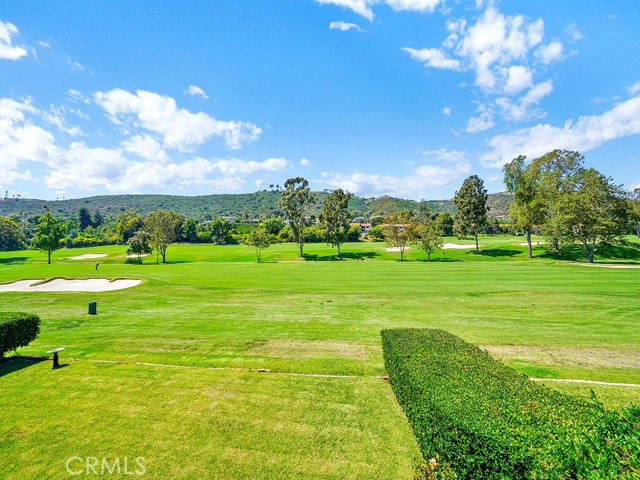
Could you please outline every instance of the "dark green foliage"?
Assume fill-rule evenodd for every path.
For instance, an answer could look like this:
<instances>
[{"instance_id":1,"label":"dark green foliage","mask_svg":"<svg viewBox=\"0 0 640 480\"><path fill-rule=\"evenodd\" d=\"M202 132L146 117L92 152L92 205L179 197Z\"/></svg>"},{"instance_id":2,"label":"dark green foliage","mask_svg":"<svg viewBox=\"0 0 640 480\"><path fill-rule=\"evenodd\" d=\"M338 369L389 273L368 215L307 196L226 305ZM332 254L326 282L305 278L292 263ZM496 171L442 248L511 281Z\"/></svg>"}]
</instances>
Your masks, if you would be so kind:
<instances>
[{"instance_id":1,"label":"dark green foliage","mask_svg":"<svg viewBox=\"0 0 640 480\"><path fill-rule=\"evenodd\" d=\"M86 207L81 207L78 211L78 223L80 231L84 231L88 227L93 226L91 215Z\"/></svg>"},{"instance_id":2,"label":"dark green foliage","mask_svg":"<svg viewBox=\"0 0 640 480\"><path fill-rule=\"evenodd\" d=\"M601 405L564 395L533 382L497 361L484 351L445 331L428 329L398 329L381 331L385 363L393 390L411 425L425 459L438 457L451 466L460 479L488 480L495 479L635 479L640 475L640 408L631 406L618 413L604 410Z\"/></svg>"},{"instance_id":3,"label":"dark green foliage","mask_svg":"<svg viewBox=\"0 0 640 480\"><path fill-rule=\"evenodd\" d=\"M26 346L35 339L40 331L40 318L36 315L19 312L0 312L0 359L2 359L7 352L16 350L18 348Z\"/></svg>"},{"instance_id":4,"label":"dark green foliage","mask_svg":"<svg viewBox=\"0 0 640 480\"><path fill-rule=\"evenodd\" d=\"M48 257L48 264L51 264L51 253L61 247L61 242L64 238L66 234L67 228L65 223L60 221L53 216L50 211L46 211L46 213L40 217L36 226L36 232L31 242L31 248L47 253Z\"/></svg>"},{"instance_id":5,"label":"dark green foliage","mask_svg":"<svg viewBox=\"0 0 640 480\"><path fill-rule=\"evenodd\" d=\"M463 183L461 187L455 194L454 201L458 209L456 216L456 221L459 231L464 234L469 233L474 236L476 245L476 253L479 253L478 238L478 234L482 232L486 226L488 209L487 204L488 196L482 179L475 175L470 175Z\"/></svg>"},{"instance_id":6,"label":"dark green foliage","mask_svg":"<svg viewBox=\"0 0 640 480\"><path fill-rule=\"evenodd\" d=\"M25 241L25 236L21 229L20 224L11 217L0 217L0 251L8 251L21 250L27 248Z\"/></svg>"},{"instance_id":7,"label":"dark green foliage","mask_svg":"<svg viewBox=\"0 0 640 480\"><path fill-rule=\"evenodd\" d=\"M326 196L323 202L323 209L320 217L326 229L326 242L337 247L338 258L341 256L341 244L345 242L347 238L347 233L349 229L350 215L348 208L348 202L352 194L341 189L336 189Z\"/></svg>"},{"instance_id":8,"label":"dark green foliage","mask_svg":"<svg viewBox=\"0 0 640 480\"><path fill-rule=\"evenodd\" d=\"M302 257L305 240L305 228L312 213L311 210L316 201L316 197L311 191L308 185L308 181L302 177L288 178L284 185L285 187L280 196L279 204L283 211L286 219L289 223L294 240L299 246L300 257Z\"/></svg>"}]
</instances>

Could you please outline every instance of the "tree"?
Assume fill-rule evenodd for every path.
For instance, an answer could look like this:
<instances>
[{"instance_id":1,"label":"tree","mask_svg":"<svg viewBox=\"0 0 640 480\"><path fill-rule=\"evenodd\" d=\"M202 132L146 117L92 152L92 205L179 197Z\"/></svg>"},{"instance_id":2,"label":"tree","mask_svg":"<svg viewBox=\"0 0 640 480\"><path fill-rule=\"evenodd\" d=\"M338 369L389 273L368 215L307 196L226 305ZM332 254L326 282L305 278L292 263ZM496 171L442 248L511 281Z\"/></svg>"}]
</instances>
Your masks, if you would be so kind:
<instances>
[{"instance_id":1,"label":"tree","mask_svg":"<svg viewBox=\"0 0 640 480\"><path fill-rule=\"evenodd\" d=\"M266 230L270 234L277 236L280 232L285 226L285 223L279 218L272 214L270 217L262 221L261 224Z\"/></svg>"},{"instance_id":2,"label":"tree","mask_svg":"<svg viewBox=\"0 0 640 480\"><path fill-rule=\"evenodd\" d=\"M636 234L640 239L640 186L639 188L635 188L631 194L629 201L629 207L630 219L633 226L636 232Z\"/></svg>"},{"instance_id":3,"label":"tree","mask_svg":"<svg viewBox=\"0 0 640 480\"><path fill-rule=\"evenodd\" d=\"M483 229L487 222L487 214L488 210L487 203L488 196L482 179L475 175L473 175L465 179L459 191L455 192L454 201L457 207L456 222L461 232L470 233L475 237L476 253L480 253L478 242L478 235Z\"/></svg>"},{"instance_id":4,"label":"tree","mask_svg":"<svg viewBox=\"0 0 640 480\"><path fill-rule=\"evenodd\" d=\"M181 228L181 240L190 243L194 243L198 241L197 222L192 218L186 218Z\"/></svg>"},{"instance_id":5,"label":"tree","mask_svg":"<svg viewBox=\"0 0 640 480\"><path fill-rule=\"evenodd\" d=\"M603 243L610 243L620 239L625 234L628 223L628 205L625 192L622 187L614 184L611 178L606 177L594 168L579 170L574 178L575 184L575 190L564 192L558 199L558 205L560 212L557 217L558 232L564 242L579 242L583 247L588 262L593 262L594 254Z\"/></svg>"},{"instance_id":6,"label":"tree","mask_svg":"<svg viewBox=\"0 0 640 480\"><path fill-rule=\"evenodd\" d=\"M133 254L137 255L137 259L138 263L142 263L142 254L150 254L153 250L149 243L151 239L149 233L144 230L139 230L127 241L128 245L127 254Z\"/></svg>"},{"instance_id":7,"label":"tree","mask_svg":"<svg viewBox=\"0 0 640 480\"><path fill-rule=\"evenodd\" d=\"M78 222L80 231L84 231L88 227L93 226L91 215L86 207L81 207L78 211Z\"/></svg>"},{"instance_id":8,"label":"tree","mask_svg":"<svg viewBox=\"0 0 640 480\"><path fill-rule=\"evenodd\" d=\"M162 256L162 263L166 263L166 251L169 245L176 240L176 227L181 220L182 216L170 211L161 209L148 213L144 220L144 230L148 233L150 238L149 242L151 246L156 252L156 264L159 261L158 256Z\"/></svg>"},{"instance_id":9,"label":"tree","mask_svg":"<svg viewBox=\"0 0 640 480\"><path fill-rule=\"evenodd\" d=\"M391 213L385 216L385 240L388 247L396 249L400 252L400 261L403 261L404 252L411 238L411 232L409 227L409 223L411 215L410 211L406 210L406 211Z\"/></svg>"},{"instance_id":10,"label":"tree","mask_svg":"<svg viewBox=\"0 0 640 480\"><path fill-rule=\"evenodd\" d=\"M92 225L97 228L101 226L104 222L104 218L100 211L97 208L96 211L94 215Z\"/></svg>"},{"instance_id":11,"label":"tree","mask_svg":"<svg viewBox=\"0 0 640 480\"><path fill-rule=\"evenodd\" d=\"M316 200L315 196L311 191L308 185L308 181L301 177L297 177L287 179L279 200L279 204L283 210L286 219L289 223L294 240L298 244L300 255L302 258L305 239L304 231L306 224L306 219L310 212L312 206Z\"/></svg>"},{"instance_id":12,"label":"tree","mask_svg":"<svg viewBox=\"0 0 640 480\"><path fill-rule=\"evenodd\" d=\"M533 174L539 177L539 192L544 211L544 226L543 230L547 239L548 249L555 253L561 252L566 235L562 231L564 227L562 198L568 192L576 189L576 179L581 169L584 158L578 151L557 150L557 149L533 160L530 166Z\"/></svg>"},{"instance_id":13,"label":"tree","mask_svg":"<svg viewBox=\"0 0 640 480\"><path fill-rule=\"evenodd\" d=\"M52 215L50 211L46 211L45 214L40 217L36 226L36 232L31 242L31 248L47 253L48 257L48 264L51 264L51 253L61 247L61 240L63 240L66 234L66 228L64 223L59 221Z\"/></svg>"},{"instance_id":14,"label":"tree","mask_svg":"<svg viewBox=\"0 0 640 480\"><path fill-rule=\"evenodd\" d=\"M137 230L143 228L144 224L143 218L133 209L130 209L125 212L118 215L117 219L116 230L122 242L125 243L134 235Z\"/></svg>"},{"instance_id":15,"label":"tree","mask_svg":"<svg viewBox=\"0 0 640 480\"><path fill-rule=\"evenodd\" d=\"M442 238L443 232L440 224L429 217L423 217L422 219L418 219L410 223L410 235L411 243L417 246L427 254L427 261L430 261L432 253L436 250L441 250L443 245Z\"/></svg>"},{"instance_id":16,"label":"tree","mask_svg":"<svg viewBox=\"0 0 640 480\"><path fill-rule=\"evenodd\" d=\"M257 226L248 234L244 237L243 241L248 247L254 248L256 255L258 264L261 262L261 253L263 248L269 248L270 244L270 235L268 231L262 226Z\"/></svg>"},{"instance_id":17,"label":"tree","mask_svg":"<svg viewBox=\"0 0 640 480\"><path fill-rule=\"evenodd\" d=\"M504 182L509 193L513 196L514 200L511 205L510 214L516 225L525 232L528 249L528 257L532 259L532 249L531 236L534 225L541 224L544 219L544 204L542 200L539 184L540 182L540 177L535 167L530 166L524 167L526 156L519 156L504 166L503 170L504 174Z\"/></svg>"},{"instance_id":18,"label":"tree","mask_svg":"<svg viewBox=\"0 0 640 480\"><path fill-rule=\"evenodd\" d=\"M439 227L442 231L444 236L453 236L454 230L454 218L450 213L446 212L438 213L435 220L438 223Z\"/></svg>"},{"instance_id":19,"label":"tree","mask_svg":"<svg viewBox=\"0 0 640 480\"><path fill-rule=\"evenodd\" d=\"M338 255L339 259L341 256L340 246L346 240L349 228L349 222L350 218L348 208L348 204L351 194L341 189L336 189L326 196L323 202L323 208L320 219L326 225L326 237L327 243L337 247Z\"/></svg>"},{"instance_id":20,"label":"tree","mask_svg":"<svg viewBox=\"0 0 640 480\"><path fill-rule=\"evenodd\" d=\"M209 227L210 229L212 242L216 244L221 244L226 243L227 237L233 228L233 224L228 220L219 216L210 222Z\"/></svg>"},{"instance_id":21,"label":"tree","mask_svg":"<svg viewBox=\"0 0 640 480\"><path fill-rule=\"evenodd\" d=\"M0 251L6 251L21 250L27 248L25 236L21 229L20 225L13 218L9 217L0 216Z\"/></svg>"}]
</instances>

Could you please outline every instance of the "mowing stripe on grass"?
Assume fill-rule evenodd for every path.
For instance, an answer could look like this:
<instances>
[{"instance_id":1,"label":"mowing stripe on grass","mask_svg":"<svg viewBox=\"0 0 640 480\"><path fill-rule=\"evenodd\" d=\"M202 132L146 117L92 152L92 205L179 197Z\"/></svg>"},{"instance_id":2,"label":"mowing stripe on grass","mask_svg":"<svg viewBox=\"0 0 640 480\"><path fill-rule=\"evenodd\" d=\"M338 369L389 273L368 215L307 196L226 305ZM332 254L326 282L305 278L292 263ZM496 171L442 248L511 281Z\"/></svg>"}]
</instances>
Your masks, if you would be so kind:
<instances>
[{"instance_id":1,"label":"mowing stripe on grass","mask_svg":"<svg viewBox=\"0 0 640 480\"><path fill-rule=\"evenodd\" d=\"M598 381L587 380L571 379L556 379L540 378L536 378L530 377L530 380L535 381L561 382L574 383L581 383L599 385L613 386L632 387L640 387L640 384L618 383Z\"/></svg>"}]
</instances>

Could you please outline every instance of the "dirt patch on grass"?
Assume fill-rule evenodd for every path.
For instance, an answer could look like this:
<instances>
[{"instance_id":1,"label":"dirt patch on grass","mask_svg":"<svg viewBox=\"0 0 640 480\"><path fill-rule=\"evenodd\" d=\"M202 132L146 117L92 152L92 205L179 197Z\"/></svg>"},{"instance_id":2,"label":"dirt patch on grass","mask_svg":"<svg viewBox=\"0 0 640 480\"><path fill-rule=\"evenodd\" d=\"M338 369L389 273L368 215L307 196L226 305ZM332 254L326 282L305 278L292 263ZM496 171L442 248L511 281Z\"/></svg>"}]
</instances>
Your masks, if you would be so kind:
<instances>
[{"instance_id":1,"label":"dirt patch on grass","mask_svg":"<svg viewBox=\"0 0 640 480\"><path fill-rule=\"evenodd\" d=\"M523 360L542 365L578 365L587 367L600 366L605 367L640 368L640 352L620 351L598 348L583 348L536 346L490 345L480 345L497 359Z\"/></svg>"},{"instance_id":2,"label":"dirt patch on grass","mask_svg":"<svg viewBox=\"0 0 640 480\"><path fill-rule=\"evenodd\" d=\"M355 359L364 359L368 356L363 345L346 342L319 340L302 340L272 339L264 342L254 343L247 353L254 355L259 355L271 357L290 358L316 358L337 357Z\"/></svg>"}]
</instances>

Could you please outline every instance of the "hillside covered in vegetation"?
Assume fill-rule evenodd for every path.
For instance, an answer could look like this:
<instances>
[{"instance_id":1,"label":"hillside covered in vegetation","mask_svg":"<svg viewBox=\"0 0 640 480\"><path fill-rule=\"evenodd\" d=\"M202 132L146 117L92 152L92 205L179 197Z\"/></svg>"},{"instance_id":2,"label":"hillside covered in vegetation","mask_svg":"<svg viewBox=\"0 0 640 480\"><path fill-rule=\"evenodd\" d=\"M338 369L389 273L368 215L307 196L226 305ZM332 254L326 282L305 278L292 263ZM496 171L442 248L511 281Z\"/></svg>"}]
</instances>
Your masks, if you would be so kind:
<instances>
[{"instance_id":1,"label":"hillside covered in vegetation","mask_svg":"<svg viewBox=\"0 0 640 480\"><path fill-rule=\"evenodd\" d=\"M0 199L0 215L7 216L14 214L24 217L42 214L45 206L56 216L67 218L75 217L79 209L83 207L92 212L99 210L103 215L117 215L132 208L142 215L160 208L170 210L188 217L201 219L214 218L218 216L234 216L241 219L250 220L280 213L278 202L281 192L264 190L253 193L194 196L160 195L153 194L135 195L111 195L49 201L45 200L21 198L8 198ZM387 196L368 198L353 196L349 205L355 216L360 216L367 220L373 217L401 210L416 210L421 202ZM508 211L511 196L505 193L489 194L488 204L490 208L489 214L500 219L508 217ZM425 200L429 210L434 213L444 212L455 213L456 209L453 200ZM320 213L326 192L317 192L318 201L313 212L316 216Z\"/></svg>"}]
</instances>

